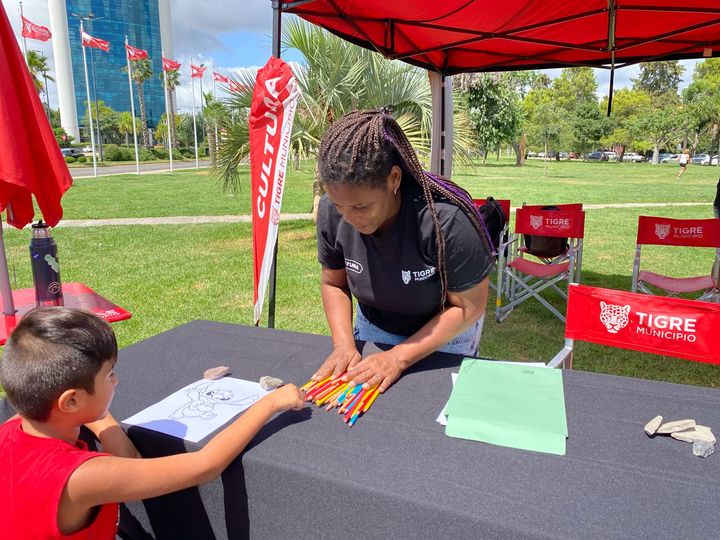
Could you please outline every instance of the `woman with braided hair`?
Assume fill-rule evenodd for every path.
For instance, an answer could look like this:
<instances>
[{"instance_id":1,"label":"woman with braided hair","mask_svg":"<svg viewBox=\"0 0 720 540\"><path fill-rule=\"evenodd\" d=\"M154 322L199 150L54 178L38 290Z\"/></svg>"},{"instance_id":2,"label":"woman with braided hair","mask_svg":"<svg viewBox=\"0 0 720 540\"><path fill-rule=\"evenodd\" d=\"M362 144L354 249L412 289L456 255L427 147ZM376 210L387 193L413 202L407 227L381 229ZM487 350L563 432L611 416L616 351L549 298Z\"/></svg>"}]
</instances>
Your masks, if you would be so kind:
<instances>
[{"instance_id":1,"label":"woman with braided hair","mask_svg":"<svg viewBox=\"0 0 720 540\"><path fill-rule=\"evenodd\" d=\"M467 192L449 180L425 172L407 138L386 108L348 113L329 128L322 140L318 158L320 178L327 192L320 201L317 226L318 259L322 266L322 300L333 340L333 351L313 376L318 379L348 371L348 379L367 388L378 385L382 393L398 379L404 370L437 350L468 355L476 354L481 333L487 299L488 279L493 263L491 244L483 220ZM355 345L355 339L393 345L390 349L362 359ZM353 329L353 295L358 307Z\"/></svg>"}]
</instances>

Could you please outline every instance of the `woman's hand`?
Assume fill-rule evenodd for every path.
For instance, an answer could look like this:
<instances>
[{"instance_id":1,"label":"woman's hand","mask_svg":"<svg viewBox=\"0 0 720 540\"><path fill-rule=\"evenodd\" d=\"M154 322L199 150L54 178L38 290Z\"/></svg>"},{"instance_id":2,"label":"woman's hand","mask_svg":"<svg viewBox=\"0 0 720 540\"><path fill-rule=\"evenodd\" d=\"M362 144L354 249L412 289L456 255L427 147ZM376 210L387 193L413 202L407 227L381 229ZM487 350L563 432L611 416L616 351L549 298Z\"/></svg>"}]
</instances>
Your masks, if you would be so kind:
<instances>
[{"instance_id":1,"label":"woman's hand","mask_svg":"<svg viewBox=\"0 0 720 540\"><path fill-rule=\"evenodd\" d=\"M399 360L395 352L391 350L370 355L349 370L346 378L350 381L349 386L358 384L362 384L364 389L368 389L379 385L379 392L383 393L399 378L402 373Z\"/></svg>"},{"instance_id":2,"label":"woman's hand","mask_svg":"<svg viewBox=\"0 0 720 540\"><path fill-rule=\"evenodd\" d=\"M360 362L361 356L354 345L340 346L336 346L325 361L313 376L311 380L321 380L329 376L338 377Z\"/></svg>"}]
</instances>

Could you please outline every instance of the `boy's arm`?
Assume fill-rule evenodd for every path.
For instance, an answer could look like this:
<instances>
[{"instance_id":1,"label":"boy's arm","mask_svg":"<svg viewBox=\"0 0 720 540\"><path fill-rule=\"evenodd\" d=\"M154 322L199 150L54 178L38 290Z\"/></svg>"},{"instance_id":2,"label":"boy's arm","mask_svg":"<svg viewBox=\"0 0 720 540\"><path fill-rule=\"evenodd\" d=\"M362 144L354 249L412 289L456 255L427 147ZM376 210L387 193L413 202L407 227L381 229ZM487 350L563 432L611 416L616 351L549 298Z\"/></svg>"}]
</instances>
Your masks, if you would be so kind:
<instances>
[{"instance_id":1,"label":"boy's arm","mask_svg":"<svg viewBox=\"0 0 720 540\"><path fill-rule=\"evenodd\" d=\"M286 385L264 397L247 410L241 417L214 437L206 446L197 452L150 459L129 459L110 456L103 456L88 460L77 468L70 477L62 494L59 512L77 512L79 508L88 510L97 505L151 498L204 483L218 476L242 451L259 430L275 413L290 409L300 410L304 405L304 394L293 385Z\"/></svg>"},{"instance_id":2,"label":"boy's arm","mask_svg":"<svg viewBox=\"0 0 720 540\"><path fill-rule=\"evenodd\" d=\"M86 427L92 431L101 443L103 451L117 457L134 458L141 458L141 455L132 442L127 436L122 428L109 412L103 419L87 424Z\"/></svg>"}]
</instances>

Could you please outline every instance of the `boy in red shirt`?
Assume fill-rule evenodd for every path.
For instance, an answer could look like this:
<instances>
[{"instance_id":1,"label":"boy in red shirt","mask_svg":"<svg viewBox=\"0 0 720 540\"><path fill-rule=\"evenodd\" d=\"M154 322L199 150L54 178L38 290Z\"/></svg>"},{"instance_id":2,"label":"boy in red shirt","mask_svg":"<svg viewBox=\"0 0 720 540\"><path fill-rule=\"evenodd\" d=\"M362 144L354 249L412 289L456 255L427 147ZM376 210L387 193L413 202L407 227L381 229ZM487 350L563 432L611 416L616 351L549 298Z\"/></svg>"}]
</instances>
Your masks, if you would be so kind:
<instances>
[{"instance_id":1,"label":"boy in red shirt","mask_svg":"<svg viewBox=\"0 0 720 540\"><path fill-rule=\"evenodd\" d=\"M54 307L33 310L23 318L8 340L0 365L0 381L10 402L19 414L0 426L0 539L114 539L118 525L118 503L155 497L206 482L219 475L240 453L264 424L276 413L304 407L304 394L293 385L287 385L269 394L254 404L237 420L218 434L203 448L196 452L144 460L108 411L117 382L113 369L117 358L117 341L108 324L92 314L76 309ZM90 452L78 436L84 424L98 437L105 453Z\"/></svg>"}]
</instances>

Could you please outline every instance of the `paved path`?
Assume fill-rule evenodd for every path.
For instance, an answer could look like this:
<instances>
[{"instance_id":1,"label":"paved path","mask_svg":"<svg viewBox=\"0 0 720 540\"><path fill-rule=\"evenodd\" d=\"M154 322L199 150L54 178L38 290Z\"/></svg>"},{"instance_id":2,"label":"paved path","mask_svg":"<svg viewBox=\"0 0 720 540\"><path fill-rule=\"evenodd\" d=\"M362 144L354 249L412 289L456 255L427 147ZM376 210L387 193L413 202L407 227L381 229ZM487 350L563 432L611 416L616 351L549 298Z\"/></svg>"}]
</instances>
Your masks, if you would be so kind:
<instances>
[{"instance_id":1,"label":"paved path","mask_svg":"<svg viewBox=\"0 0 720 540\"><path fill-rule=\"evenodd\" d=\"M106 176L122 174L131 174L136 173L136 164L125 164L123 165L114 165L98 167L98 176ZM140 163L140 167L141 173L148 173L169 172L169 162L161 162L159 163ZM73 178L90 178L94 177L92 165L88 167L71 167L69 169ZM194 160L175 161L173 164L173 170L190 169L195 168L195 161ZM205 168L209 167L209 161L205 160L199 160L199 168Z\"/></svg>"},{"instance_id":2,"label":"paved path","mask_svg":"<svg viewBox=\"0 0 720 540\"><path fill-rule=\"evenodd\" d=\"M107 226L150 225L195 224L230 223L246 223L251 222L251 215L225 215L221 216L178 216L158 217L79 220L63 220L57 227L84 227ZM678 202L676 203L629 203L607 204L592 204L584 205L584 209L641 208L680 207L705 206L710 208L713 202ZM308 213L283 213L280 220L310 220L312 216Z\"/></svg>"}]
</instances>

